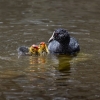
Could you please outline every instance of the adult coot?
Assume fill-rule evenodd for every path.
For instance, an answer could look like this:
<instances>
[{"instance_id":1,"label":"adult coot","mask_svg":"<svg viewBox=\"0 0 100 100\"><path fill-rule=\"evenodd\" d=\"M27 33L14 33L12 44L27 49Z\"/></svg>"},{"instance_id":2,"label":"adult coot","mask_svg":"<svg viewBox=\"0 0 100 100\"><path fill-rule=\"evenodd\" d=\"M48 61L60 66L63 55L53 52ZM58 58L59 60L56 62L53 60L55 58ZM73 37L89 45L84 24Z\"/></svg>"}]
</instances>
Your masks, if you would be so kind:
<instances>
[{"instance_id":1,"label":"adult coot","mask_svg":"<svg viewBox=\"0 0 100 100\"><path fill-rule=\"evenodd\" d=\"M56 30L55 30L52 35L48 42L49 42L48 49L50 53L55 54L68 54L72 55L77 54L80 50L79 44L77 40L73 37L70 37L70 36L67 30L60 28Z\"/></svg>"}]
</instances>

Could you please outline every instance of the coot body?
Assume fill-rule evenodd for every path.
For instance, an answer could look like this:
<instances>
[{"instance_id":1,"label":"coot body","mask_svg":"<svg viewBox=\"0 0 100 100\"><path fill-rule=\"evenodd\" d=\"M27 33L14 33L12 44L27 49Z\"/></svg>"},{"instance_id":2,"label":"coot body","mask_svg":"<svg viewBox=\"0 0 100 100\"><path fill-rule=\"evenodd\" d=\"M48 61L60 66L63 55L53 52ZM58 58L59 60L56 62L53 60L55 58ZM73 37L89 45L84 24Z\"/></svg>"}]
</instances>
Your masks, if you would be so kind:
<instances>
[{"instance_id":1,"label":"coot body","mask_svg":"<svg viewBox=\"0 0 100 100\"><path fill-rule=\"evenodd\" d=\"M59 29L58 29L54 31L52 36L51 37L48 42L49 42L48 49L50 53L55 54L68 54L73 55L79 52L80 51L80 47L78 42L74 37L70 37L69 32L68 34L67 30L61 28Z\"/></svg>"}]
</instances>

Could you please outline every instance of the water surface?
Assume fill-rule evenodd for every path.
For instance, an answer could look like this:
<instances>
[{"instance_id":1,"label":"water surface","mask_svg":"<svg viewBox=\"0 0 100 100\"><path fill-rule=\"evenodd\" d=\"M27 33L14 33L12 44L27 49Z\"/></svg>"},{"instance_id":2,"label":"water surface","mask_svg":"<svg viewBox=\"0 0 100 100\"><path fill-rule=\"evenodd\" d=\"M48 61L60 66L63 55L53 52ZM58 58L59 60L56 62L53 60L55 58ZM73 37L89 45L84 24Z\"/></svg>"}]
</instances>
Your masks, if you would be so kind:
<instances>
[{"instance_id":1,"label":"water surface","mask_svg":"<svg viewBox=\"0 0 100 100\"><path fill-rule=\"evenodd\" d=\"M100 65L99 61L100 57L100 33L99 35L100 29L100 1L98 0L79 1L75 0L52 0L54 1L47 0L43 0L39 1L35 0L1 0L0 3L0 100L100 100ZM17 51L18 46L30 46L35 43L38 44L42 41L47 42L53 32L56 28L64 28L68 30L71 36L74 36L79 41L81 49L80 53L75 57L61 56L50 56L50 55L43 57L35 57L37 56L29 57L22 57L18 58Z\"/></svg>"}]
</instances>

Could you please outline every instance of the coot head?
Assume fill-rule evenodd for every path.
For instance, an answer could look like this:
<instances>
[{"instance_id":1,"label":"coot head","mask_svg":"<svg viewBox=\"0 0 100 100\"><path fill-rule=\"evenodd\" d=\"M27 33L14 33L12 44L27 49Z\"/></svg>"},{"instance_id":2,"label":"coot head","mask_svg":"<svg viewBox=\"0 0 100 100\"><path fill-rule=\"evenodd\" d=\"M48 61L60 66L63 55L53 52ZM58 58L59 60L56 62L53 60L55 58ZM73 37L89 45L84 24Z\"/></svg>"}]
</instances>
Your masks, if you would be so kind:
<instances>
[{"instance_id":1,"label":"coot head","mask_svg":"<svg viewBox=\"0 0 100 100\"><path fill-rule=\"evenodd\" d=\"M60 28L54 31L52 36L51 37L48 42L52 42L50 41L55 40L59 42L60 43L68 43L69 45L70 40L70 36L68 32L67 31L67 30Z\"/></svg>"}]
</instances>

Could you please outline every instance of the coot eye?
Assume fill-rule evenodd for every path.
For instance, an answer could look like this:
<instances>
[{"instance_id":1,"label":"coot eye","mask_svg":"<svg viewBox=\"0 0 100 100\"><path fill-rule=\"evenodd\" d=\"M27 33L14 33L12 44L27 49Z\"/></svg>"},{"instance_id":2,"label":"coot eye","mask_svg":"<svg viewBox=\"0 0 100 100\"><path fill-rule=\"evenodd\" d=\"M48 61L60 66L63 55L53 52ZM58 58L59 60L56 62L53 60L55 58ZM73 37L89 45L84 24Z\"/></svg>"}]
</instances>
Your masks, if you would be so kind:
<instances>
[{"instance_id":1,"label":"coot eye","mask_svg":"<svg viewBox=\"0 0 100 100\"><path fill-rule=\"evenodd\" d=\"M58 33L55 33L54 36L58 36Z\"/></svg>"}]
</instances>

